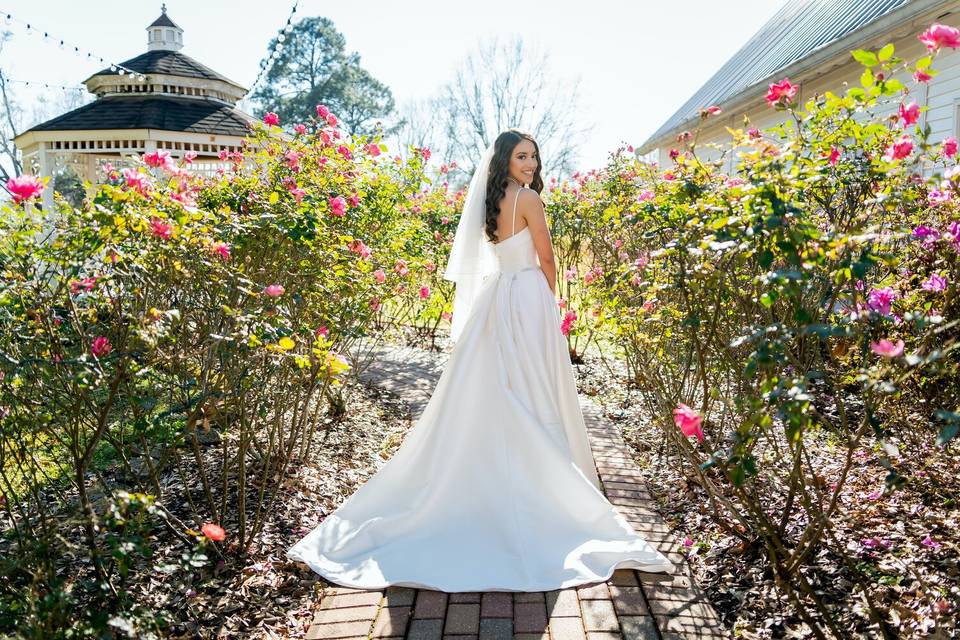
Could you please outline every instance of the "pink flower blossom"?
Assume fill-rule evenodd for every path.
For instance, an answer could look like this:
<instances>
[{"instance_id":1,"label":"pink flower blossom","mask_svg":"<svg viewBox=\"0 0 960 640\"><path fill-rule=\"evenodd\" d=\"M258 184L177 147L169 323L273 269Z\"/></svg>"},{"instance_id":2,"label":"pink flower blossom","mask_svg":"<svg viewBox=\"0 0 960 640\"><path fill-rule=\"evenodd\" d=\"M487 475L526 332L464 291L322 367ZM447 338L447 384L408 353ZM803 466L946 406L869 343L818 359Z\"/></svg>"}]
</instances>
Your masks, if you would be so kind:
<instances>
[{"instance_id":1,"label":"pink flower blossom","mask_svg":"<svg viewBox=\"0 0 960 640\"><path fill-rule=\"evenodd\" d=\"M786 77L778 83L770 84L766 96L766 101L770 107L789 105L793 102L799 88L793 84Z\"/></svg>"},{"instance_id":2,"label":"pink flower blossom","mask_svg":"<svg viewBox=\"0 0 960 640\"><path fill-rule=\"evenodd\" d=\"M929 532L921 541L920 543L929 548L934 549L938 548L942 545L930 536Z\"/></svg>"},{"instance_id":3,"label":"pink flower blossom","mask_svg":"<svg viewBox=\"0 0 960 640\"><path fill-rule=\"evenodd\" d=\"M274 112L267 112L263 117L263 122L270 126L274 126L279 125L280 121L278 114Z\"/></svg>"},{"instance_id":4,"label":"pink flower blossom","mask_svg":"<svg viewBox=\"0 0 960 640\"><path fill-rule=\"evenodd\" d=\"M452 313L450 312L445 311L441 313L441 318L442 318L447 321L452 321Z\"/></svg>"},{"instance_id":5,"label":"pink flower blossom","mask_svg":"<svg viewBox=\"0 0 960 640\"><path fill-rule=\"evenodd\" d=\"M347 200L350 206L354 208L358 207L360 203L360 199L358 194L354 193Z\"/></svg>"},{"instance_id":6,"label":"pink flower blossom","mask_svg":"<svg viewBox=\"0 0 960 640\"><path fill-rule=\"evenodd\" d=\"M428 298L430 294L430 290L429 286L425 285L420 287L419 294L420 299L424 299L424 300Z\"/></svg>"},{"instance_id":7,"label":"pink flower blossom","mask_svg":"<svg viewBox=\"0 0 960 640\"><path fill-rule=\"evenodd\" d=\"M376 277L377 282L382 284L386 280L386 275L383 269L377 269L374 273L375 279Z\"/></svg>"},{"instance_id":8,"label":"pink flower blossom","mask_svg":"<svg viewBox=\"0 0 960 640\"><path fill-rule=\"evenodd\" d=\"M44 183L36 177L24 174L20 176L8 179L7 188L12 195L14 203L19 204L40 194L45 187Z\"/></svg>"},{"instance_id":9,"label":"pink flower blossom","mask_svg":"<svg viewBox=\"0 0 960 640\"><path fill-rule=\"evenodd\" d=\"M680 429L684 436L696 436L700 441L704 441L704 435L701 428L702 417L695 411L683 403L679 403L673 411L675 425Z\"/></svg>"},{"instance_id":10,"label":"pink flower blossom","mask_svg":"<svg viewBox=\"0 0 960 640\"><path fill-rule=\"evenodd\" d=\"M86 292L90 291L95 287L97 279L96 277L89 277L78 280L71 280L69 284L72 294L77 295L82 290Z\"/></svg>"},{"instance_id":11,"label":"pink flower blossom","mask_svg":"<svg viewBox=\"0 0 960 640\"><path fill-rule=\"evenodd\" d=\"M167 168L173 163L170 154L166 151L161 149L148 153L144 154L143 159L148 166L156 168L156 167Z\"/></svg>"},{"instance_id":12,"label":"pink flower blossom","mask_svg":"<svg viewBox=\"0 0 960 640\"><path fill-rule=\"evenodd\" d=\"M944 156L948 158L951 158L957 154L958 148L958 143L955 137L946 137L941 144L941 149Z\"/></svg>"},{"instance_id":13,"label":"pink flower blossom","mask_svg":"<svg viewBox=\"0 0 960 640\"><path fill-rule=\"evenodd\" d=\"M336 127L339 122L336 116L332 114L328 114L325 119L328 126L332 127Z\"/></svg>"},{"instance_id":14,"label":"pink flower blossom","mask_svg":"<svg viewBox=\"0 0 960 640\"><path fill-rule=\"evenodd\" d=\"M882 492L878 490L875 490L867 494L867 499L873 501L877 500L882 496Z\"/></svg>"},{"instance_id":15,"label":"pink flower blossom","mask_svg":"<svg viewBox=\"0 0 960 640\"><path fill-rule=\"evenodd\" d=\"M210 246L210 252L213 254L218 255L225 261L230 260L230 247L227 243L223 242L216 242Z\"/></svg>"},{"instance_id":16,"label":"pink flower blossom","mask_svg":"<svg viewBox=\"0 0 960 640\"><path fill-rule=\"evenodd\" d=\"M345 145L340 145L337 150L339 154L348 160L352 159L352 154L349 148Z\"/></svg>"},{"instance_id":17,"label":"pink flower blossom","mask_svg":"<svg viewBox=\"0 0 960 640\"><path fill-rule=\"evenodd\" d=\"M868 307L872 310L886 316L890 314L892 301L898 298L898 294L890 287L884 287L879 289L875 288L870 291L868 295Z\"/></svg>"},{"instance_id":18,"label":"pink flower blossom","mask_svg":"<svg viewBox=\"0 0 960 640\"><path fill-rule=\"evenodd\" d=\"M201 528L202 534L207 538L213 541L220 542L224 540L226 536L224 529L218 525L213 523L205 523Z\"/></svg>"},{"instance_id":19,"label":"pink flower blossom","mask_svg":"<svg viewBox=\"0 0 960 640\"><path fill-rule=\"evenodd\" d=\"M326 106L321 104L316 106L316 113L319 118L324 119L331 114L329 110Z\"/></svg>"},{"instance_id":20,"label":"pink flower blossom","mask_svg":"<svg viewBox=\"0 0 960 640\"><path fill-rule=\"evenodd\" d=\"M184 155L184 159L185 163L189 164L193 162L196 158L198 154L194 151L187 151Z\"/></svg>"},{"instance_id":21,"label":"pink flower blossom","mask_svg":"<svg viewBox=\"0 0 960 640\"><path fill-rule=\"evenodd\" d=\"M420 154L425 162L429 160L432 154L429 148L425 147L422 147L417 150Z\"/></svg>"},{"instance_id":22,"label":"pink flower blossom","mask_svg":"<svg viewBox=\"0 0 960 640\"><path fill-rule=\"evenodd\" d=\"M301 123L297 123L293 128L295 133L299 135L304 135L307 131L307 126Z\"/></svg>"},{"instance_id":23,"label":"pink flower blossom","mask_svg":"<svg viewBox=\"0 0 960 640\"><path fill-rule=\"evenodd\" d=\"M936 273L932 273L929 278L929 279L922 283L922 289L933 292L940 292L946 290L947 286L947 282L946 278Z\"/></svg>"},{"instance_id":24,"label":"pink flower blossom","mask_svg":"<svg viewBox=\"0 0 960 640\"><path fill-rule=\"evenodd\" d=\"M406 264L406 261L398 258L394 266L394 271L398 273L401 276L405 276L409 274L409 269Z\"/></svg>"},{"instance_id":25,"label":"pink flower blossom","mask_svg":"<svg viewBox=\"0 0 960 640\"><path fill-rule=\"evenodd\" d=\"M913 152L913 143L909 136L905 135L892 143L886 150L883 158L886 162L890 162L908 157Z\"/></svg>"},{"instance_id":26,"label":"pink flower blossom","mask_svg":"<svg viewBox=\"0 0 960 640\"><path fill-rule=\"evenodd\" d=\"M762 137L760 130L756 128L749 128L746 132L749 137L754 140L758 139Z\"/></svg>"},{"instance_id":27,"label":"pink flower blossom","mask_svg":"<svg viewBox=\"0 0 960 640\"><path fill-rule=\"evenodd\" d=\"M302 154L292 150L285 153L284 158L286 159L288 168L296 172L300 171L300 167L299 162Z\"/></svg>"},{"instance_id":28,"label":"pink flower blossom","mask_svg":"<svg viewBox=\"0 0 960 640\"><path fill-rule=\"evenodd\" d=\"M904 342L902 339L895 342L886 339L882 339L878 341L870 343L870 348L874 353L883 357L890 358L898 357L903 354L904 346Z\"/></svg>"},{"instance_id":29,"label":"pink flower blossom","mask_svg":"<svg viewBox=\"0 0 960 640\"><path fill-rule=\"evenodd\" d=\"M564 276L566 281L570 281L574 280L577 276L577 271L574 265L565 271Z\"/></svg>"},{"instance_id":30,"label":"pink flower blossom","mask_svg":"<svg viewBox=\"0 0 960 640\"><path fill-rule=\"evenodd\" d=\"M369 306L373 311L377 311L381 306L381 302L379 296L374 296L369 302Z\"/></svg>"},{"instance_id":31,"label":"pink flower blossom","mask_svg":"<svg viewBox=\"0 0 960 640\"><path fill-rule=\"evenodd\" d=\"M718 115L722 113L722 111L720 107L716 105L712 105L704 109L704 112L708 115Z\"/></svg>"},{"instance_id":32,"label":"pink flower blossom","mask_svg":"<svg viewBox=\"0 0 960 640\"><path fill-rule=\"evenodd\" d=\"M264 288L265 294L271 297L277 297L281 295L285 292L285 288L281 285L277 284L272 284Z\"/></svg>"},{"instance_id":33,"label":"pink flower blossom","mask_svg":"<svg viewBox=\"0 0 960 640\"><path fill-rule=\"evenodd\" d=\"M577 316L576 312L572 310L568 310L565 314L560 328L561 332L564 336L568 336L573 325L577 321Z\"/></svg>"},{"instance_id":34,"label":"pink flower blossom","mask_svg":"<svg viewBox=\"0 0 960 640\"><path fill-rule=\"evenodd\" d=\"M293 188L289 189L289 193L294 197L296 203L301 203L307 192L303 189L298 187Z\"/></svg>"},{"instance_id":35,"label":"pink flower blossom","mask_svg":"<svg viewBox=\"0 0 960 640\"><path fill-rule=\"evenodd\" d=\"M375 143L368 143L364 148L366 153L372 157L376 157L381 154L381 150L379 145Z\"/></svg>"},{"instance_id":36,"label":"pink flower blossom","mask_svg":"<svg viewBox=\"0 0 960 640\"><path fill-rule=\"evenodd\" d=\"M315 337L320 337L327 338L329 334L329 329L324 325L315 330Z\"/></svg>"},{"instance_id":37,"label":"pink flower blossom","mask_svg":"<svg viewBox=\"0 0 960 640\"><path fill-rule=\"evenodd\" d=\"M328 203L332 215L343 217L346 215L346 200L341 196L337 196L329 199Z\"/></svg>"},{"instance_id":38,"label":"pink flower blossom","mask_svg":"<svg viewBox=\"0 0 960 640\"><path fill-rule=\"evenodd\" d=\"M674 181L676 178L675 174L671 172L665 172L663 175L663 179L666 181Z\"/></svg>"},{"instance_id":39,"label":"pink flower blossom","mask_svg":"<svg viewBox=\"0 0 960 640\"><path fill-rule=\"evenodd\" d=\"M832 146L828 155L828 163L831 165L836 165L840 159L841 155L840 151L836 147Z\"/></svg>"},{"instance_id":40,"label":"pink flower blossom","mask_svg":"<svg viewBox=\"0 0 960 640\"><path fill-rule=\"evenodd\" d=\"M639 194L638 198L638 202L644 202L649 201L654 199L655 195L654 191L649 189L645 189Z\"/></svg>"},{"instance_id":41,"label":"pink flower blossom","mask_svg":"<svg viewBox=\"0 0 960 640\"><path fill-rule=\"evenodd\" d=\"M913 75L914 80L919 83L927 83L932 79L932 75L923 70L916 70Z\"/></svg>"},{"instance_id":42,"label":"pink flower blossom","mask_svg":"<svg viewBox=\"0 0 960 640\"><path fill-rule=\"evenodd\" d=\"M173 227L168 221L155 217L151 219L149 224L151 233L155 236L166 240L171 238Z\"/></svg>"},{"instance_id":43,"label":"pink flower blossom","mask_svg":"<svg viewBox=\"0 0 960 640\"><path fill-rule=\"evenodd\" d=\"M920 105L914 101L908 105L900 104L898 114L905 127L914 124L918 121L920 112Z\"/></svg>"},{"instance_id":44,"label":"pink flower blossom","mask_svg":"<svg viewBox=\"0 0 960 640\"><path fill-rule=\"evenodd\" d=\"M683 546L685 547L689 547L693 545L693 539L688 536L686 536L683 541Z\"/></svg>"},{"instance_id":45,"label":"pink flower blossom","mask_svg":"<svg viewBox=\"0 0 960 640\"><path fill-rule=\"evenodd\" d=\"M954 49L960 47L960 30L943 24L935 23L924 32L917 37L926 47L930 51L934 51L944 47L948 47Z\"/></svg>"},{"instance_id":46,"label":"pink flower blossom","mask_svg":"<svg viewBox=\"0 0 960 640\"><path fill-rule=\"evenodd\" d=\"M91 344L91 353L98 358L106 356L112 349L112 346L107 338L103 336L95 337Z\"/></svg>"}]
</instances>

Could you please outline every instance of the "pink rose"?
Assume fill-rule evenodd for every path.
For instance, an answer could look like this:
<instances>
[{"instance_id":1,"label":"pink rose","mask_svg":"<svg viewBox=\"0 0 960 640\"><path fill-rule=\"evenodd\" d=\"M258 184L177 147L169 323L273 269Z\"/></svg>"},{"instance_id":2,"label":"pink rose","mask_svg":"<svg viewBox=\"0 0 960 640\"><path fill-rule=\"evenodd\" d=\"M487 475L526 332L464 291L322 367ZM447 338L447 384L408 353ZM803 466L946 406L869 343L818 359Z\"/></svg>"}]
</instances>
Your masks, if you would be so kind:
<instances>
[{"instance_id":1,"label":"pink rose","mask_svg":"<svg viewBox=\"0 0 960 640\"><path fill-rule=\"evenodd\" d=\"M336 116L332 114L328 114L325 119L328 126L335 127L337 126L339 122Z\"/></svg>"},{"instance_id":2,"label":"pink rose","mask_svg":"<svg viewBox=\"0 0 960 640\"><path fill-rule=\"evenodd\" d=\"M301 157L300 153L290 150L284 156L285 160L286 158L288 168L294 171L300 171L299 161Z\"/></svg>"},{"instance_id":3,"label":"pink rose","mask_svg":"<svg viewBox=\"0 0 960 640\"><path fill-rule=\"evenodd\" d=\"M143 158L146 164L151 167L161 167L165 168L170 166L172 161L169 152L162 150L156 150L156 151L144 154Z\"/></svg>"},{"instance_id":4,"label":"pink rose","mask_svg":"<svg viewBox=\"0 0 960 640\"><path fill-rule=\"evenodd\" d=\"M841 154L839 150L835 147L831 146L831 149L828 158L828 163L831 165L836 165L839 160Z\"/></svg>"},{"instance_id":5,"label":"pink rose","mask_svg":"<svg viewBox=\"0 0 960 640\"><path fill-rule=\"evenodd\" d=\"M946 290L947 286L947 282L946 278L936 273L930 275L929 279L922 283L921 287L925 290L933 292L940 292Z\"/></svg>"},{"instance_id":6,"label":"pink rose","mask_svg":"<svg viewBox=\"0 0 960 640\"><path fill-rule=\"evenodd\" d=\"M374 143L368 143L364 148L367 154L372 157L376 157L381 154L381 150L378 144Z\"/></svg>"},{"instance_id":7,"label":"pink rose","mask_svg":"<svg viewBox=\"0 0 960 640\"><path fill-rule=\"evenodd\" d=\"M958 148L958 144L957 140L953 137L947 137L942 141L941 148L943 155L948 158L951 158L957 154Z\"/></svg>"},{"instance_id":8,"label":"pink rose","mask_svg":"<svg viewBox=\"0 0 960 640\"><path fill-rule=\"evenodd\" d=\"M279 125L280 121L278 114L274 112L267 112L263 117L263 122L268 125L273 126Z\"/></svg>"},{"instance_id":9,"label":"pink rose","mask_svg":"<svg viewBox=\"0 0 960 640\"><path fill-rule=\"evenodd\" d=\"M99 336L92 341L91 346L91 353L98 358L106 356L112 349L112 346L107 338L103 336Z\"/></svg>"},{"instance_id":10,"label":"pink rose","mask_svg":"<svg viewBox=\"0 0 960 640\"><path fill-rule=\"evenodd\" d=\"M294 126L294 130L296 134L300 135L304 135L307 131L307 127L303 124L299 123Z\"/></svg>"},{"instance_id":11,"label":"pink rose","mask_svg":"<svg viewBox=\"0 0 960 640\"><path fill-rule=\"evenodd\" d=\"M14 203L18 204L39 195L45 187L44 183L36 177L24 174L20 176L9 179L7 183L7 189L12 194Z\"/></svg>"},{"instance_id":12,"label":"pink rose","mask_svg":"<svg viewBox=\"0 0 960 640\"><path fill-rule=\"evenodd\" d=\"M210 246L210 252L213 254L218 255L225 261L230 260L230 248L228 244L224 242L217 242Z\"/></svg>"},{"instance_id":13,"label":"pink rose","mask_svg":"<svg viewBox=\"0 0 960 640\"><path fill-rule=\"evenodd\" d=\"M680 429L684 436L688 437L692 435L696 436L701 441L705 439L701 427L702 418L698 413L683 403L679 403L673 411L675 425Z\"/></svg>"},{"instance_id":14,"label":"pink rose","mask_svg":"<svg viewBox=\"0 0 960 640\"><path fill-rule=\"evenodd\" d=\"M771 107L790 105L798 92L798 87L790 82L788 78L784 78L780 82L771 84L770 83L766 97L767 104Z\"/></svg>"},{"instance_id":15,"label":"pink rose","mask_svg":"<svg viewBox=\"0 0 960 640\"><path fill-rule=\"evenodd\" d=\"M638 198L638 202L644 202L649 201L654 199L655 195L654 191L649 189L645 189L639 194Z\"/></svg>"},{"instance_id":16,"label":"pink rose","mask_svg":"<svg viewBox=\"0 0 960 640\"><path fill-rule=\"evenodd\" d=\"M159 218L155 217L151 219L149 224L151 233L155 236L165 240L170 239L173 229L172 225L168 222Z\"/></svg>"},{"instance_id":17,"label":"pink rose","mask_svg":"<svg viewBox=\"0 0 960 640\"><path fill-rule=\"evenodd\" d=\"M916 70L913 76L914 80L919 83L927 83L932 79L932 75L923 70Z\"/></svg>"},{"instance_id":18,"label":"pink rose","mask_svg":"<svg viewBox=\"0 0 960 640\"><path fill-rule=\"evenodd\" d=\"M386 275L383 269L377 269L374 273L375 279L376 277L377 282L382 284L386 280Z\"/></svg>"},{"instance_id":19,"label":"pink rose","mask_svg":"<svg viewBox=\"0 0 960 640\"><path fill-rule=\"evenodd\" d=\"M930 51L934 51L944 47L949 47L953 49L960 47L960 30L943 24L935 23L924 32L917 37L926 47Z\"/></svg>"},{"instance_id":20,"label":"pink rose","mask_svg":"<svg viewBox=\"0 0 960 640\"><path fill-rule=\"evenodd\" d=\"M891 304L898 296L896 292L890 287L885 287L878 289L872 289L868 295L868 307L872 310L884 315L890 315L891 309Z\"/></svg>"},{"instance_id":21,"label":"pink rose","mask_svg":"<svg viewBox=\"0 0 960 640\"><path fill-rule=\"evenodd\" d=\"M577 321L577 316L576 312L572 310L568 310L565 314L561 326L561 333L566 336L568 336L573 324Z\"/></svg>"},{"instance_id":22,"label":"pink rose","mask_svg":"<svg viewBox=\"0 0 960 640\"><path fill-rule=\"evenodd\" d=\"M329 199L328 203L332 215L343 217L346 213L346 200L341 196L337 196Z\"/></svg>"},{"instance_id":23,"label":"pink rose","mask_svg":"<svg viewBox=\"0 0 960 640\"><path fill-rule=\"evenodd\" d=\"M716 105L712 105L704 109L704 113L708 115L718 115L723 112L720 107Z\"/></svg>"},{"instance_id":24,"label":"pink rose","mask_svg":"<svg viewBox=\"0 0 960 640\"><path fill-rule=\"evenodd\" d=\"M424 285L420 287L419 294L420 299L426 299L430 296L430 291L429 286Z\"/></svg>"},{"instance_id":25,"label":"pink rose","mask_svg":"<svg viewBox=\"0 0 960 640\"><path fill-rule=\"evenodd\" d=\"M874 353L883 357L892 358L900 356L903 352L904 348L904 340L899 340L895 343L885 339L878 340L880 341L870 343L870 348Z\"/></svg>"},{"instance_id":26,"label":"pink rose","mask_svg":"<svg viewBox=\"0 0 960 640\"><path fill-rule=\"evenodd\" d=\"M201 531L205 537L213 541L221 542L226 538L226 534L223 528L216 524L212 523L206 523L201 527Z\"/></svg>"},{"instance_id":27,"label":"pink rose","mask_svg":"<svg viewBox=\"0 0 960 640\"><path fill-rule=\"evenodd\" d=\"M908 157L913 152L913 143L909 136L905 135L892 143L886 150L883 158L886 162L890 162Z\"/></svg>"},{"instance_id":28,"label":"pink rose","mask_svg":"<svg viewBox=\"0 0 960 640\"><path fill-rule=\"evenodd\" d=\"M264 293L272 297L277 297L281 295L285 292L285 288L281 285L277 284L273 284L268 286L264 288Z\"/></svg>"},{"instance_id":29,"label":"pink rose","mask_svg":"<svg viewBox=\"0 0 960 640\"><path fill-rule=\"evenodd\" d=\"M184 161L188 164L192 163L196 158L198 154L194 151L187 151L184 155Z\"/></svg>"},{"instance_id":30,"label":"pink rose","mask_svg":"<svg viewBox=\"0 0 960 640\"><path fill-rule=\"evenodd\" d=\"M325 119L330 113L329 109L324 105L317 105L316 110L317 116L322 119Z\"/></svg>"},{"instance_id":31,"label":"pink rose","mask_svg":"<svg viewBox=\"0 0 960 640\"><path fill-rule=\"evenodd\" d=\"M916 123L919 118L920 110L919 104L914 101L908 105L900 104L898 113L901 120L902 120L905 127Z\"/></svg>"}]
</instances>

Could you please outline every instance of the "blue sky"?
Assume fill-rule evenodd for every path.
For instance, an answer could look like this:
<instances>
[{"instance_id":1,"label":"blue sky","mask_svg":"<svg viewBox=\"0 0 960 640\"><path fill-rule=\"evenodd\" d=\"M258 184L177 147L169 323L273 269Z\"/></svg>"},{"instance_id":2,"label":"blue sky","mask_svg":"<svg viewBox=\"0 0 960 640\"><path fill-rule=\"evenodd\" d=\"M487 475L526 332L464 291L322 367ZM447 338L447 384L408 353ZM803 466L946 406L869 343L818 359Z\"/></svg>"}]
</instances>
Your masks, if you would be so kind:
<instances>
[{"instance_id":1,"label":"blue sky","mask_svg":"<svg viewBox=\"0 0 960 640\"><path fill-rule=\"evenodd\" d=\"M583 169L601 166L608 152L624 141L638 145L665 120L743 44L780 6L783 0L680 0L672 2L558 1L549 3L488 1L457 3L432 0L339 2L303 0L295 16L324 15L345 35L349 49L359 52L363 66L392 89L398 104L433 94L451 78L459 62L482 41L493 36L521 36L526 43L547 52L555 76L568 81L580 78L580 120L594 129L582 148L580 164ZM146 26L160 14L160 2L89 0L0 0L0 15L12 14L16 21L8 28L14 34L3 50L0 66L10 78L74 86L99 69L101 65L42 41L42 35L25 36L18 22L29 22L56 37L118 63L146 51ZM185 30L183 52L247 87L253 82L268 42L285 21L293 2L234 0L168 0L168 15ZM53 90L13 85L27 104L43 95L54 100Z\"/></svg>"}]
</instances>

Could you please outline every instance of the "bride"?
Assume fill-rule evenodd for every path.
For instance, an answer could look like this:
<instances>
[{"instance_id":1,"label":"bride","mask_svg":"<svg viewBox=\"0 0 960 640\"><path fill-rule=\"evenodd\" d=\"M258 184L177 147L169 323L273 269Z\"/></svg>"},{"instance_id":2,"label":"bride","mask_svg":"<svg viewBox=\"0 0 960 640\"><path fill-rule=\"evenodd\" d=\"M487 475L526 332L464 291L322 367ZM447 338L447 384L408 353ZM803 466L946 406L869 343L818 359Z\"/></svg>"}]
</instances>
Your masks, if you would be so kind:
<instances>
[{"instance_id":1,"label":"bride","mask_svg":"<svg viewBox=\"0 0 960 640\"><path fill-rule=\"evenodd\" d=\"M478 591L547 591L608 580L616 569L630 568L653 572L670 571L673 563L637 534L603 494L592 455L556 301L556 266L540 193L543 186L538 146L531 136L515 130L504 131L483 155L471 180L444 277L456 283L451 335L455 343L429 402L392 457L348 499L286 553L336 584L363 589L381 589L393 584L449 592Z\"/></svg>"}]
</instances>

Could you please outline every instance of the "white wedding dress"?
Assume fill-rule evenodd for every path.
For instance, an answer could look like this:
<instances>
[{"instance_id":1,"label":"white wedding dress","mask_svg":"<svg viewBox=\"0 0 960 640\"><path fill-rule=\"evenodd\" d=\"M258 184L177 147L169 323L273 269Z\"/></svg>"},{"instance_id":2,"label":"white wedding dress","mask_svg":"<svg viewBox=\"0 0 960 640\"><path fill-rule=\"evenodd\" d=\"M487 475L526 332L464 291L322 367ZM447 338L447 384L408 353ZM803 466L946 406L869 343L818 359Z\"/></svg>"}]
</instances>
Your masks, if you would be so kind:
<instances>
[{"instance_id":1,"label":"white wedding dress","mask_svg":"<svg viewBox=\"0 0 960 640\"><path fill-rule=\"evenodd\" d=\"M655 572L670 571L674 565L634 531L603 494L592 455L565 339L559 328L559 309L540 265L528 227L493 245L498 269L484 280L475 302L426 407L391 458L348 499L286 553L338 585L377 590L392 584L451 592L480 591L545 591L604 581L619 567Z\"/></svg>"}]
</instances>

